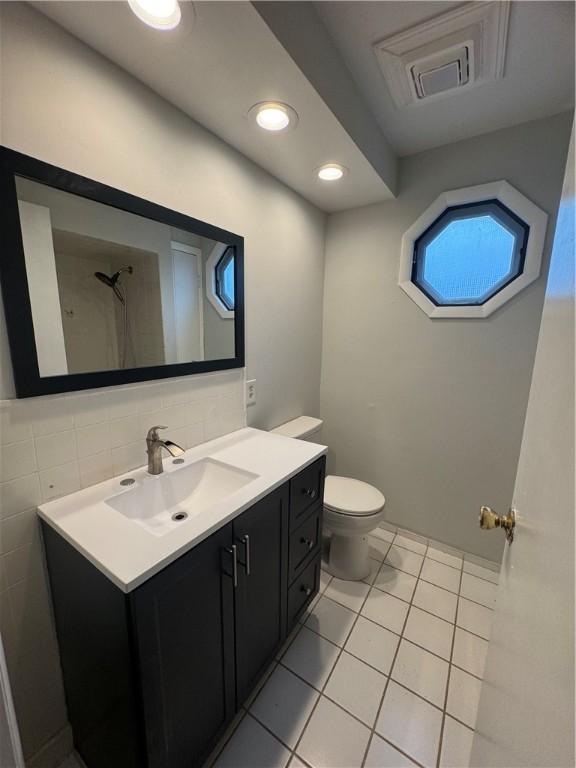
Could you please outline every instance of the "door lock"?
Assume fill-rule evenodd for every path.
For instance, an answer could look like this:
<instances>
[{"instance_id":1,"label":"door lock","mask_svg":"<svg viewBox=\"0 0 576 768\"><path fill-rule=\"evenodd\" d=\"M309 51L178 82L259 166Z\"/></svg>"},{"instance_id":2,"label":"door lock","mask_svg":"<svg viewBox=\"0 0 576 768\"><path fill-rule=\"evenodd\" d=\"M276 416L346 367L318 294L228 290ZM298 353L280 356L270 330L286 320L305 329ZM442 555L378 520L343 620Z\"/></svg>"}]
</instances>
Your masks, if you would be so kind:
<instances>
[{"instance_id":1,"label":"door lock","mask_svg":"<svg viewBox=\"0 0 576 768\"><path fill-rule=\"evenodd\" d=\"M506 538L509 544L513 543L514 537L514 531L516 523L516 509L510 508L508 515L500 515L487 506L482 506L479 515L479 524L481 529L485 530L489 530L500 527L505 531Z\"/></svg>"}]
</instances>

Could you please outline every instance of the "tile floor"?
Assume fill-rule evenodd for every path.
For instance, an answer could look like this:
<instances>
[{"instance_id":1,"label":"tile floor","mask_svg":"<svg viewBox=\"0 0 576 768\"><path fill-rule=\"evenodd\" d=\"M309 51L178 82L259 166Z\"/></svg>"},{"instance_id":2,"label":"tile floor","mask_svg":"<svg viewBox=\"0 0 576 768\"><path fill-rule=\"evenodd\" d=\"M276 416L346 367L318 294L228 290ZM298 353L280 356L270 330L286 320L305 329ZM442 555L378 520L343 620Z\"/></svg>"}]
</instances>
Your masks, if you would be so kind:
<instances>
[{"instance_id":1,"label":"tile floor","mask_svg":"<svg viewBox=\"0 0 576 768\"><path fill-rule=\"evenodd\" d=\"M320 592L211 758L206 768L398 768L405 766L464 768L468 764L499 576L491 564L414 536L380 528L371 537L372 572L365 582L343 582L322 571Z\"/></svg>"},{"instance_id":2,"label":"tile floor","mask_svg":"<svg viewBox=\"0 0 576 768\"><path fill-rule=\"evenodd\" d=\"M380 528L370 537L372 570L365 582L343 582L322 571L320 592L257 687L237 716L205 768L401 768L405 766L465 768L468 764L499 576L492 565L405 533ZM73 755L61 768L77 768Z\"/></svg>"}]
</instances>

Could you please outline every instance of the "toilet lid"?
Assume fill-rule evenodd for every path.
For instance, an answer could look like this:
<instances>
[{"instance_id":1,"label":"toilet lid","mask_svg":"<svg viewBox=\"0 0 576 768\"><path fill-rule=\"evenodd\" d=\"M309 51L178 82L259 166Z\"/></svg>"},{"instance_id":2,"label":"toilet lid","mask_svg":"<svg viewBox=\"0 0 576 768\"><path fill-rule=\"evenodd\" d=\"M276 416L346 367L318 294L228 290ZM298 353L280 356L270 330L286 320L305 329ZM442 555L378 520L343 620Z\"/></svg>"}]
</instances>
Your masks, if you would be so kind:
<instances>
[{"instance_id":1,"label":"toilet lid","mask_svg":"<svg viewBox=\"0 0 576 768\"><path fill-rule=\"evenodd\" d=\"M381 510L385 503L385 498L379 490L367 483L352 478L328 475L325 480L324 503L325 507L333 511L351 515L367 515L374 514Z\"/></svg>"}]
</instances>

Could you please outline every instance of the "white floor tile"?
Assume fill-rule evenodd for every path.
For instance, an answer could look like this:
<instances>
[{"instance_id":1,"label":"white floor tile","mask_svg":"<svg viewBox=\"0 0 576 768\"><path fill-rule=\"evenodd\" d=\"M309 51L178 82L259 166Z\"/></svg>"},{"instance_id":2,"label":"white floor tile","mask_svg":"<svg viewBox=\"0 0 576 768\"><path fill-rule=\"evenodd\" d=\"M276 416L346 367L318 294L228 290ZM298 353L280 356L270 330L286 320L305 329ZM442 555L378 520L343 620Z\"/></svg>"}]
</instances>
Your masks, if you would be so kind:
<instances>
[{"instance_id":1,"label":"white floor tile","mask_svg":"<svg viewBox=\"0 0 576 768\"><path fill-rule=\"evenodd\" d=\"M287 764L291 753L261 725L248 715L242 721L216 762L214 768L284 768Z\"/></svg>"},{"instance_id":2,"label":"white floor tile","mask_svg":"<svg viewBox=\"0 0 576 768\"><path fill-rule=\"evenodd\" d=\"M371 558L378 560L382 562L385 558L391 545L388 541L369 534L368 538L370 554Z\"/></svg>"},{"instance_id":3,"label":"white floor tile","mask_svg":"<svg viewBox=\"0 0 576 768\"><path fill-rule=\"evenodd\" d=\"M315 768L348 768L361 765L368 743L370 735L370 730L323 696L319 702L308 724L297 749L298 755Z\"/></svg>"},{"instance_id":4,"label":"white floor tile","mask_svg":"<svg viewBox=\"0 0 576 768\"><path fill-rule=\"evenodd\" d=\"M442 714L440 710L391 681L386 692L376 728L377 732L386 738L416 760L426 767L435 765L438 750L442 720Z\"/></svg>"},{"instance_id":5,"label":"white floor tile","mask_svg":"<svg viewBox=\"0 0 576 768\"><path fill-rule=\"evenodd\" d=\"M294 749L313 707L319 696L318 692L282 666L278 666L272 674L250 708L251 713L284 743Z\"/></svg>"},{"instance_id":6,"label":"white floor tile","mask_svg":"<svg viewBox=\"0 0 576 768\"><path fill-rule=\"evenodd\" d=\"M299 619L300 624L304 624L313 611L321 597L322 597L322 593L318 592L302 614Z\"/></svg>"},{"instance_id":7,"label":"white floor tile","mask_svg":"<svg viewBox=\"0 0 576 768\"><path fill-rule=\"evenodd\" d=\"M464 597L473 601L481 604L489 608L493 608L496 602L497 590L497 586L490 582L478 578L467 573L463 573L460 594Z\"/></svg>"},{"instance_id":8,"label":"white floor tile","mask_svg":"<svg viewBox=\"0 0 576 768\"><path fill-rule=\"evenodd\" d=\"M460 597L458 603L457 625L486 639L489 640L491 632L493 614L492 610L464 598Z\"/></svg>"},{"instance_id":9,"label":"white floor tile","mask_svg":"<svg viewBox=\"0 0 576 768\"><path fill-rule=\"evenodd\" d=\"M416 607L412 605L404 632L404 637L449 661L450 658L454 625Z\"/></svg>"},{"instance_id":10,"label":"white floor tile","mask_svg":"<svg viewBox=\"0 0 576 768\"><path fill-rule=\"evenodd\" d=\"M376 578L382 564L381 561L371 558L370 559L370 573L363 581L368 584L372 585Z\"/></svg>"},{"instance_id":11,"label":"white floor tile","mask_svg":"<svg viewBox=\"0 0 576 768\"><path fill-rule=\"evenodd\" d=\"M422 563L424 559L423 555L414 552L392 544L386 558L385 562L393 567L416 576L419 574Z\"/></svg>"},{"instance_id":12,"label":"white floor tile","mask_svg":"<svg viewBox=\"0 0 576 768\"><path fill-rule=\"evenodd\" d=\"M436 547L429 546L426 555L429 558L458 569L461 570L463 563L463 558L462 554L455 551L445 551Z\"/></svg>"},{"instance_id":13,"label":"white floor tile","mask_svg":"<svg viewBox=\"0 0 576 768\"><path fill-rule=\"evenodd\" d=\"M331 675L323 692L371 728L374 724L387 680L385 676L344 651L340 657Z\"/></svg>"},{"instance_id":14,"label":"white floor tile","mask_svg":"<svg viewBox=\"0 0 576 768\"><path fill-rule=\"evenodd\" d=\"M447 662L405 640L402 640L391 674L392 679L400 683L439 707L444 707L449 665Z\"/></svg>"},{"instance_id":15,"label":"white floor tile","mask_svg":"<svg viewBox=\"0 0 576 768\"><path fill-rule=\"evenodd\" d=\"M483 677L488 647L488 642L464 630L457 628L456 631L452 663L481 678Z\"/></svg>"},{"instance_id":16,"label":"white floor tile","mask_svg":"<svg viewBox=\"0 0 576 768\"><path fill-rule=\"evenodd\" d=\"M419 581L413 599L413 604L446 620L451 622L455 621L457 602L457 595L424 581Z\"/></svg>"},{"instance_id":17,"label":"white floor tile","mask_svg":"<svg viewBox=\"0 0 576 768\"><path fill-rule=\"evenodd\" d=\"M499 573L493 571L478 565L472 562L466 561L464 563L464 571L470 574L489 581L498 585L499 579Z\"/></svg>"},{"instance_id":18,"label":"white floor tile","mask_svg":"<svg viewBox=\"0 0 576 768\"><path fill-rule=\"evenodd\" d=\"M384 564L381 568L374 582L374 586L405 601L411 601L417 581L416 577Z\"/></svg>"},{"instance_id":19,"label":"white floor tile","mask_svg":"<svg viewBox=\"0 0 576 768\"><path fill-rule=\"evenodd\" d=\"M332 577L327 571L321 570L320 578L319 591L321 593L323 593L332 580Z\"/></svg>"},{"instance_id":20,"label":"white floor tile","mask_svg":"<svg viewBox=\"0 0 576 768\"><path fill-rule=\"evenodd\" d=\"M391 544L396 534L394 532L384 528L378 527L372 531L370 535L375 536L373 537L379 538Z\"/></svg>"},{"instance_id":21,"label":"white floor tile","mask_svg":"<svg viewBox=\"0 0 576 768\"><path fill-rule=\"evenodd\" d=\"M365 763L365 768L412 768L415 764L390 744L376 734L374 734L370 746Z\"/></svg>"},{"instance_id":22,"label":"white floor tile","mask_svg":"<svg viewBox=\"0 0 576 768\"><path fill-rule=\"evenodd\" d=\"M355 612L359 612L366 597L370 590L370 586L362 581L348 581L334 578L324 592L324 596L331 599Z\"/></svg>"},{"instance_id":23,"label":"white floor tile","mask_svg":"<svg viewBox=\"0 0 576 768\"><path fill-rule=\"evenodd\" d=\"M275 659L260 677L254 686L248 697L243 704L245 709L249 709L266 682L273 672L277 665L277 660Z\"/></svg>"},{"instance_id":24,"label":"white floor tile","mask_svg":"<svg viewBox=\"0 0 576 768\"><path fill-rule=\"evenodd\" d=\"M349 652L385 674L389 673L399 640L398 636L386 629L360 616L349 637L345 647Z\"/></svg>"},{"instance_id":25,"label":"white floor tile","mask_svg":"<svg viewBox=\"0 0 576 768\"><path fill-rule=\"evenodd\" d=\"M327 679L339 653L339 648L321 637L316 633L304 627L293 642L282 659L282 663L291 670L317 688L321 688Z\"/></svg>"},{"instance_id":26,"label":"white floor tile","mask_svg":"<svg viewBox=\"0 0 576 768\"><path fill-rule=\"evenodd\" d=\"M288 766L288 768L308 768L306 764L296 755L294 754Z\"/></svg>"},{"instance_id":27,"label":"white floor tile","mask_svg":"<svg viewBox=\"0 0 576 768\"><path fill-rule=\"evenodd\" d=\"M449 566L430 559L426 558L419 578L451 591L458 594L460 583L461 572Z\"/></svg>"},{"instance_id":28,"label":"white floor tile","mask_svg":"<svg viewBox=\"0 0 576 768\"><path fill-rule=\"evenodd\" d=\"M440 768L468 768L470 759L473 737L474 732L470 729L454 720L450 716L446 716L444 726L440 762Z\"/></svg>"},{"instance_id":29,"label":"white floor tile","mask_svg":"<svg viewBox=\"0 0 576 768\"><path fill-rule=\"evenodd\" d=\"M475 727L482 682L476 678L452 666L451 668L446 711L472 728Z\"/></svg>"},{"instance_id":30,"label":"white floor tile","mask_svg":"<svg viewBox=\"0 0 576 768\"><path fill-rule=\"evenodd\" d=\"M426 544L422 541L408 536L398 532L394 541L394 544L419 554L424 554L426 550Z\"/></svg>"},{"instance_id":31,"label":"white floor tile","mask_svg":"<svg viewBox=\"0 0 576 768\"><path fill-rule=\"evenodd\" d=\"M280 659L286 651L302 628L302 626L299 622L293 629L290 633L278 652L276 656L276 660Z\"/></svg>"},{"instance_id":32,"label":"white floor tile","mask_svg":"<svg viewBox=\"0 0 576 768\"><path fill-rule=\"evenodd\" d=\"M349 634L357 614L343 606L323 596L316 605L313 611L307 620L305 626L309 629L316 631L325 638L338 645L343 646Z\"/></svg>"},{"instance_id":33,"label":"white floor tile","mask_svg":"<svg viewBox=\"0 0 576 768\"><path fill-rule=\"evenodd\" d=\"M401 634L409 608L409 604L391 595L376 588L372 588L360 614L395 632Z\"/></svg>"}]
</instances>

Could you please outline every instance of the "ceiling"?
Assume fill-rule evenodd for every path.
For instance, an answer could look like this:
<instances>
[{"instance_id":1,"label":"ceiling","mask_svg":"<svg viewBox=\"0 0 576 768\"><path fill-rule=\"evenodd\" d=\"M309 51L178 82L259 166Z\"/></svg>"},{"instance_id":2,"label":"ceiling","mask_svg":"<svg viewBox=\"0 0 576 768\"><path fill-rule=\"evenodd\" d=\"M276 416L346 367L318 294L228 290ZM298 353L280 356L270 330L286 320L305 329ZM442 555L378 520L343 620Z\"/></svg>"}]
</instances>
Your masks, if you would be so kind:
<instances>
[{"instance_id":1,"label":"ceiling","mask_svg":"<svg viewBox=\"0 0 576 768\"><path fill-rule=\"evenodd\" d=\"M293 2L248 2L242 1L194 2L195 16L190 5L182 0L183 16L180 26L169 32L159 32L141 24L124 1L86 2L54 0L31 3L35 8L112 61L323 210L342 210L389 199L395 192L397 155L406 155L567 110L574 106L574 3L554 0L513 1L511 7L504 78L453 96L400 109L394 105L372 47L374 43L463 4L458 2L408 0ZM246 113L254 103L275 99L292 105L300 116L296 130L274 135L258 129ZM314 170L326 162L339 162L350 170L342 182L331 184L319 181Z\"/></svg>"},{"instance_id":2,"label":"ceiling","mask_svg":"<svg viewBox=\"0 0 576 768\"><path fill-rule=\"evenodd\" d=\"M462 3L426 1L355 2L327 0L314 5L351 73L363 97L373 112L383 132L400 155L410 154L505 127L540 118L573 108L574 104L574 3L548 0L511 2L505 74L502 80L483 84L469 91L440 100L401 109L395 107L372 49L374 43L454 8Z\"/></svg>"},{"instance_id":3,"label":"ceiling","mask_svg":"<svg viewBox=\"0 0 576 768\"><path fill-rule=\"evenodd\" d=\"M337 119L250 3L246 2L195 2L195 19L190 7L183 1L182 23L171 32L159 32L144 25L131 11L127 2L56 2L31 3L35 8L150 87L156 92L323 210L336 211L385 200L392 196L394 178L384 179ZM296 131L274 134L260 130L246 114L253 104L268 100L280 100L292 105L300 116ZM337 161L349 170L343 183L329 184L318 179L315 171L321 164Z\"/></svg>"}]
</instances>

